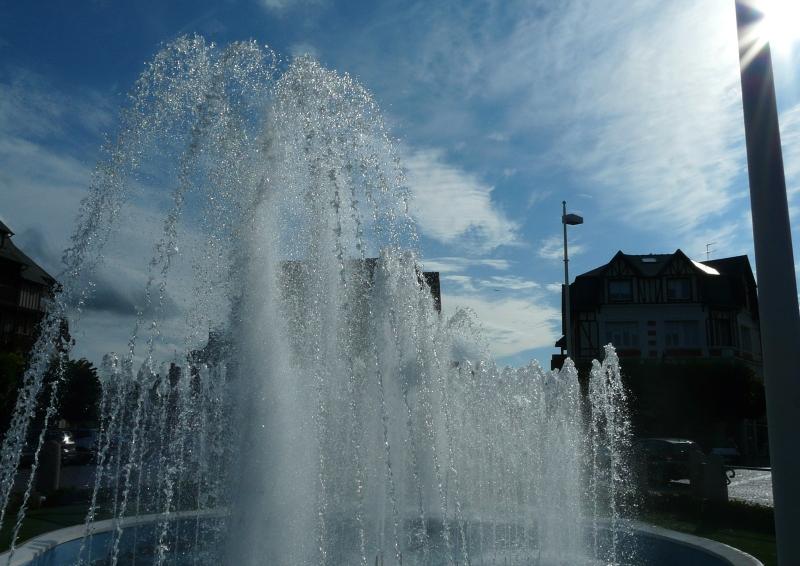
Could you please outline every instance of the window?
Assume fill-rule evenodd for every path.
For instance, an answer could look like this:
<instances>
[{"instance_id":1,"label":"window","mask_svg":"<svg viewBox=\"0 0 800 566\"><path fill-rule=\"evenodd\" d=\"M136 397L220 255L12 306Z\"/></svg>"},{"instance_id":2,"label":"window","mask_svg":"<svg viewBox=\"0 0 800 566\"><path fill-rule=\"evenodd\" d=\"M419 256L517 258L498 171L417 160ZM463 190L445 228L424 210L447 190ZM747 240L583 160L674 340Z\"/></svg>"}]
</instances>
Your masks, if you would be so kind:
<instances>
[{"instance_id":1,"label":"window","mask_svg":"<svg viewBox=\"0 0 800 566\"><path fill-rule=\"evenodd\" d=\"M608 290L609 300L613 302L618 302L631 301L633 297L632 286L632 281L629 279L620 279L616 280L609 280L608 285Z\"/></svg>"},{"instance_id":2,"label":"window","mask_svg":"<svg viewBox=\"0 0 800 566\"><path fill-rule=\"evenodd\" d=\"M667 298L671 301L688 301L691 297L691 280L688 278L671 278L667 280Z\"/></svg>"},{"instance_id":3,"label":"window","mask_svg":"<svg viewBox=\"0 0 800 566\"><path fill-rule=\"evenodd\" d=\"M611 342L616 348L638 348L639 344L639 326L637 322L605 322L606 332L606 342Z\"/></svg>"},{"instance_id":4,"label":"window","mask_svg":"<svg viewBox=\"0 0 800 566\"><path fill-rule=\"evenodd\" d=\"M715 346L733 346L733 334L732 321L727 318L714 318L713 321L714 343Z\"/></svg>"},{"instance_id":5,"label":"window","mask_svg":"<svg viewBox=\"0 0 800 566\"><path fill-rule=\"evenodd\" d=\"M700 342L699 321L665 321L665 327L664 331L665 341L666 348L677 348L700 347Z\"/></svg>"},{"instance_id":6,"label":"window","mask_svg":"<svg viewBox=\"0 0 800 566\"><path fill-rule=\"evenodd\" d=\"M752 341L752 335L750 327L742 325L740 326L741 342L741 347L743 351L749 352L753 352Z\"/></svg>"}]
</instances>

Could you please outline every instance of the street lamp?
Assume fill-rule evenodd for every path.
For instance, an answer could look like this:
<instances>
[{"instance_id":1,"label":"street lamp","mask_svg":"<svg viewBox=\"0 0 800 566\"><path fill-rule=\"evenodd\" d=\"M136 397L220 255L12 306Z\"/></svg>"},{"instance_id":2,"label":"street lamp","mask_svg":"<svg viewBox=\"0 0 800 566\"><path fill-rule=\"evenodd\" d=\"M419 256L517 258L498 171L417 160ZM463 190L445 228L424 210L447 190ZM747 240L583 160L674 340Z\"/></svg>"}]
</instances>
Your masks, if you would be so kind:
<instances>
[{"instance_id":1,"label":"street lamp","mask_svg":"<svg viewBox=\"0 0 800 566\"><path fill-rule=\"evenodd\" d=\"M763 360L773 486L778 563L782 565L800 564L800 476L800 452L797 447L797 417L800 409L800 322L789 216L770 49L766 35L757 31L764 28L764 14L754 6L754 0L735 0L739 44L742 93L757 277Z\"/></svg>"},{"instance_id":2,"label":"street lamp","mask_svg":"<svg viewBox=\"0 0 800 566\"><path fill-rule=\"evenodd\" d=\"M567 214L566 209L566 201L562 201L562 219L563 229L564 251L564 307L563 311L565 323L565 333L567 357L572 357L573 352L571 331L570 308L568 257L567 225L578 225L583 223L583 218L576 214Z\"/></svg>"}]
</instances>

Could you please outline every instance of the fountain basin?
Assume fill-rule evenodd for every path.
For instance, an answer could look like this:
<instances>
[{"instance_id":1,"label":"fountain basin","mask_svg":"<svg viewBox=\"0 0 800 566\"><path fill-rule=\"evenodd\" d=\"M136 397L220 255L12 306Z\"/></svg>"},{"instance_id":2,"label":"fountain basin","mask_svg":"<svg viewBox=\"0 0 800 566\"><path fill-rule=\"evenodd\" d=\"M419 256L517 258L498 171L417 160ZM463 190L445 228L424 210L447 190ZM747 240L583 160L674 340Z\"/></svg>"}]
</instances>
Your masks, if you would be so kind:
<instances>
[{"instance_id":1,"label":"fountain basin","mask_svg":"<svg viewBox=\"0 0 800 566\"><path fill-rule=\"evenodd\" d=\"M759 560L737 549L715 541L646 524L631 521L628 539L623 541L623 545L635 545L637 555L636 566L665 566L679 564L686 566L763 566ZM19 546L10 562L8 552L0 554L0 563L10 566L63 566L75 564L77 559L85 529L85 525L75 525L40 535ZM93 523L93 535L91 545L91 555L96 558L108 555L115 526L115 520L106 520ZM170 515L169 521L195 524L196 519L211 521L224 517L226 513L213 510L174 513ZM121 527L126 530L134 528L152 528L165 518L160 513L124 519Z\"/></svg>"},{"instance_id":2,"label":"fountain basin","mask_svg":"<svg viewBox=\"0 0 800 566\"><path fill-rule=\"evenodd\" d=\"M10 551L0 554L0 563L9 566L63 566L76 564L81 550L82 542L86 528L84 523L63 528L39 535L18 546L9 561ZM92 557L93 560L110 555L113 535L117 527L117 521L110 519L94 522L91 530L92 536L87 541L82 558ZM171 513L168 520L172 522L184 522L194 524L197 519L206 522L222 519L227 514L218 510L203 510ZM164 518L163 514L149 514L124 519L120 522L124 532L138 528L155 528ZM125 539L123 535L121 546L123 554L125 550ZM125 563L121 558L120 563Z\"/></svg>"}]
</instances>

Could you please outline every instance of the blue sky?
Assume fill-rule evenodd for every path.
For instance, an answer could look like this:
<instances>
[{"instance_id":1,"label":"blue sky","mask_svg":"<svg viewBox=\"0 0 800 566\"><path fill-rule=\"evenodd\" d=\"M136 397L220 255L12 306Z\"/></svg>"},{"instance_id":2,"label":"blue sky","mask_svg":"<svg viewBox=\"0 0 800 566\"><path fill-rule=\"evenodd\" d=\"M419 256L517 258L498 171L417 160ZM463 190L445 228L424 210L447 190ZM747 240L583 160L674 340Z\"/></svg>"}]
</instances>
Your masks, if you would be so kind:
<instances>
[{"instance_id":1,"label":"blue sky","mask_svg":"<svg viewBox=\"0 0 800 566\"><path fill-rule=\"evenodd\" d=\"M463 305L477 311L495 355L503 362L519 364L535 357L547 365L560 329L560 203L585 216L586 224L571 231L572 275L605 263L619 248L628 253L671 252L679 248L695 259L704 259L706 244L713 241L712 258L752 252L733 0L624 0L369 2L325 0L67 1L0 3L0 217L16 231L16 242L55 274L105 132L113 130L117 112L134 80L161 45L185 33L198 33L219 43L252 38L286 55L310 53L327 66L352 74L374 93L399 144L408 175L426 268L441 270L444 311ZM774 54L786 167L793 218L800 200L800 49L795 41ZM130 322L121 311L86 312L78 351L93 358L125 337ZM119 289L114 291L123 303L135 291Z\"/></svg>"}]
</instances>

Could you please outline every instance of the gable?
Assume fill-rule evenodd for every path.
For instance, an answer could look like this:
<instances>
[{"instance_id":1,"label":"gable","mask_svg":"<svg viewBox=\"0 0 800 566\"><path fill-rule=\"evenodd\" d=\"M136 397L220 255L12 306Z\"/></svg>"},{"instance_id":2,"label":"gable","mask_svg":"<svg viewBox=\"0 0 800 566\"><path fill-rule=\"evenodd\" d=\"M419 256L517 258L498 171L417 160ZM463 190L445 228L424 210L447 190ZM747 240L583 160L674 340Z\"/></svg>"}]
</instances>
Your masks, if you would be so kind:
<instances>
[{"instance_id":1,"label":"gable","mask_svg":"<svg viewBox=\"0 0 800 566\"><path fill-rule=\"evenodd\" d=\"M639 274L632 268L630 264L621 254L617 254L608 265L605 271L605 277L633 277Z\"/></svg>"}]
</instances>

